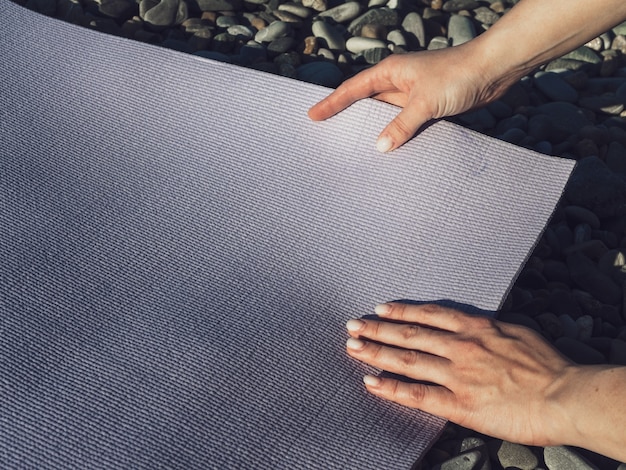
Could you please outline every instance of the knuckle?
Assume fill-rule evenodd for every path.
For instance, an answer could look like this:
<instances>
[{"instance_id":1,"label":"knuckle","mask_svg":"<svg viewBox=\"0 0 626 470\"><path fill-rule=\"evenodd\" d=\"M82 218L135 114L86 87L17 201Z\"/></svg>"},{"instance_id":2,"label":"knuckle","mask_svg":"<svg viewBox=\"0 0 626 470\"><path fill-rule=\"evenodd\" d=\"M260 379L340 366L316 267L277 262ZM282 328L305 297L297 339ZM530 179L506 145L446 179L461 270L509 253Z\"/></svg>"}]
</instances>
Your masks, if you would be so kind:
<instances>
[{"instance_id":1,"label":"knuckle","mask_svg":"<svg viewBox=\"0 0 626 470\"><path fill-rule=\"evenodd\" d=\"M411 401L417 403L421 403L425 401L426 393L426 388L422 385L415 384L409 388L409 397Z\"/></svg>"},{"instance_id":2,"label":"knuckle","mask_svg":"<svg viewBox=\"0 0 626 470\"><path fill-rule=\"evenodd\" d=\"M402 365L410 368L411 367L415 366L418 361L419 357L419 354L415 351L411 350L407 350L402 352L400 357L400 361Z\"/></svg>"},{"instance_id":3,"label":"knuckle","mask_svg":"<svg viewBox=\"0 0 626 470\"><path fill-rule=\"evenodd\" d=\"M407 136L411 136L414 132L410 125L407 124L404 119L400 114L391 122L389 130L397 135L404 137Z\"/></svg>"},{"instance_id":4,"label":"knuckle","mask_svg":"<svg viewBox=\"0 0 626 470\"><path fill-rule=\"evenodd\" d=\"M406 325L402 327L401 331L401 335L404 340L409 341L413 340L414 339L421 333L421 329L419 326L415 325Z\"/></svg>"}]
</instances>

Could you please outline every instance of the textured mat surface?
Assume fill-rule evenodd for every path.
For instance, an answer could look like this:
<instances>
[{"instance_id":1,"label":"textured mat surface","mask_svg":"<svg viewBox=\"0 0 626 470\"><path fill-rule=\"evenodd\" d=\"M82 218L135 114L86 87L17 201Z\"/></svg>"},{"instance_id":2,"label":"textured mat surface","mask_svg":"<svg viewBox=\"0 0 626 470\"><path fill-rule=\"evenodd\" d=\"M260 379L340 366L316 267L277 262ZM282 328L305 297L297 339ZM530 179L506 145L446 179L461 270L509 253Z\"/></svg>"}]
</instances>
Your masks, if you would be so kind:
<instances>
[{"instance_id":1,"label":"textured mat surface","mask_svg":"<svg viewBox=\"0 0 626 470\"><path fill-rule=\"evenodd\" d=\"M496 309L548 219L571 170L571 162L537 155L441 122L389 157L374 152L374 137L396 110L375 101L364 101L325 123L312 123L306 117L307 108L329 92L323 88L100 34L53 20L0 0L0 395L0 468L311 468L408 469L438 435L444 420L381 401L364 393L360 378L367 369L344 356L345 320L372 312L375 303L396 299L449 299L489 310Z\"/></svg>"}]
</instances>

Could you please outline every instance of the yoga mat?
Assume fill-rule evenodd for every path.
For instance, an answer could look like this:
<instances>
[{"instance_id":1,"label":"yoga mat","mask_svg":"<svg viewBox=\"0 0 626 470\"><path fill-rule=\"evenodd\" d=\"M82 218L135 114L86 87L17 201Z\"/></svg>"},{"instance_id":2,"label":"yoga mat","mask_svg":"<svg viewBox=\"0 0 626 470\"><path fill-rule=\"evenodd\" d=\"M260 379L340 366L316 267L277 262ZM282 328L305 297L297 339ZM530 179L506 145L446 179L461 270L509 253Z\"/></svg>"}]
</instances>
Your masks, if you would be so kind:
<instances>
[{"instance_id":1,"label":"yoga mat","mask_svg":"<svg viewBox=\"0 0 626 470\"><path fill-rule=\"evenodd\" d=\"M362 101L326 123L309 122L305 111L330 91L320 87L94 32L36 14L5 0L0 0L0 387L0 468L73 468L236 468L409 469L440 433L445 420L368 396L360 380L369 368L346 357L344 324L348 319L371 313L376 303L397 299L448 300L491 311L497 309L551 214L573 166L572 162L539 155L443 122L436 123L398 151L384 156L373 150L376 135L398 110L373 100Z\"/></svg>"}]
</instances>

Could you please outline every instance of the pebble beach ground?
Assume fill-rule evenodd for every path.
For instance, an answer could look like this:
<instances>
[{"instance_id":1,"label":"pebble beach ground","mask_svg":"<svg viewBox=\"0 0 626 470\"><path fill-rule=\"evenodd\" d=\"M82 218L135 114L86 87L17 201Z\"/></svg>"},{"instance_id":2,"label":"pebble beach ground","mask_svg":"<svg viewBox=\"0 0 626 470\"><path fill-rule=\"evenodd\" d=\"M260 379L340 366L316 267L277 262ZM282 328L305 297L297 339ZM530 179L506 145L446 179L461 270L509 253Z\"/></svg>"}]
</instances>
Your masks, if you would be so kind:
<instances>
[{"instance_id":1,"label":"pebble beach ground","mask_svg":"<svg viewBox=\"0 0 626 470\"><path fill-rule=\"evenodd\" d=\"M580 364L626 363L626 23L604 34L575 51L553 61L518 82L504 97L484 108L454 118L460 125L543 153L578 160L578 166L557 210L505 303L499 319L536 329L563 353ZM508 0L16 0L28 8L81 26L218 60L331 87L392 54L454 46L467 41L489 28L516 3ZM626 465L584 450L565 447L539 448L505 442L450 424L416 469L546 469L550 470L595 469L626 470Z\"/></svg>"}]
</instances>

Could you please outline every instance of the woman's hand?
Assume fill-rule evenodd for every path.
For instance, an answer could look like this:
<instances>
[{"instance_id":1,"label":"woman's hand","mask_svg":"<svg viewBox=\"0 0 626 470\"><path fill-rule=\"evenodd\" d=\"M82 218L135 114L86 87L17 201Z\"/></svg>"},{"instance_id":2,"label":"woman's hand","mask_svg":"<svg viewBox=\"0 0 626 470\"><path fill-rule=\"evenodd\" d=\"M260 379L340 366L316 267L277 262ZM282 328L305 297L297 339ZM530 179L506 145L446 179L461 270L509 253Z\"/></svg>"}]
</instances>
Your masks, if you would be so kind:
<instances>
[{"instance_id":1,"label":"woman's hand","mask_svg":"<svg viewBox=\"0 0 626 470\"><path fill-rule=\"evenodd\" d=\"M390 56L375 66L362 72L346 81L327 97L309 110L309 117L314 120L324 120L346 108L358 100L368 97L372 97L404 108L397 116L381 133L377 142L377 149L382 152L393 150L406 142L427 122L434 119L455 115L485 103L496 97L496 89L491 89L478 60L471 60L471 48L463 45L458 47ZM505 86L500 91L505 92Z\"/></svg>"},{"instance_id":2,"label":"woman's hand","mask_svg":"<svg viewBox=\"0 0 626 470\"><path fill-rule=\"evenodd\" d=\"M456 423L494 437L529 445L572 445L586 448L621 461L626 461L626 367L613 365L579 366L562 356L534 331L521 326L504 323L487 317L471 316L455 310L435 305L410 305L391 303L376 307L375 311L383 320L350 320L347 325L350 336L347 343L348 355L376 367L420 381L416 383L402 382L394 379L366 376L364 381L368 391L380 397L444 417Z\"/></svg>"}]
</instances>

